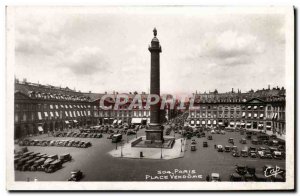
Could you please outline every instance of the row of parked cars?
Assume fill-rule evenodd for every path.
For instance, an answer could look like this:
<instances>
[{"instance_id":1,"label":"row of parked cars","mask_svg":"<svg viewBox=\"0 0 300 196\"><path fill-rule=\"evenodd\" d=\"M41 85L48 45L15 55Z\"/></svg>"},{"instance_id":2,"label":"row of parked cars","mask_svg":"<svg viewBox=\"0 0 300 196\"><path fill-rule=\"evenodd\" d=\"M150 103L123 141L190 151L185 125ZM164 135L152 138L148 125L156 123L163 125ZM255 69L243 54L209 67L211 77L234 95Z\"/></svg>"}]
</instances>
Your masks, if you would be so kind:
<instances>
[{"instance_id":1,"label":"row of parked cars","mask_svg":"<svg viewBox=\"0 0 300 196\"><path fill-rule=\"evenodd\" d=\"M86 138L102 138L102 134L100 133L87 133L79 132L81 133L77 132L57 132L52 136L57 137L71 137Z\"/></svg>"},{"instance_id":2,"label":"row of parked cars","mask_svg":"<svg viewBox=\"0 0 300 196\"><path fill-rule=\"evenodd\" d=\"M266 147L268 148L262 147L257 148L255 147L245 147L243 150L239 151L237 147L238 146L231 146L227 145L224 147L221 145L217 145L217 151L220 152L231 152L233 157L247 157L256 158L258 157L262 159L285 159L285 155L284 151L280 151L276 148L272 147Z\"/></svg>"},{"instance_id":3,"label":"row of parked cars","mask_svg":"<svg viewBox=\"0 0 300 196\"><path fill-rule=\"evenodd\" d=\"M91 142L82 141L78 140L42 140L24 139L25 140L20 140L19 143L20 146L41 146L45 147L50 146L67 147L68 147L86 148L92 146Z\"/></svg>"},{"instance_id":4,"label":"row of parked cars","mask_svg":"<svg viewBox=\"0 0 300 196\"><path fill-rule=\"evenodd\" d=\"M258 170L257 171L255 167L250 167L243 165L236 165L234 173L230 174L229 179L231 181L243 181L264 182L285 182L285 170L281 169L276 166L266 165L262 167L262 168ZM216 182L221 181L221 178L219 173L211 173L213 174L207 176L206 180ZM271 172L275 170L278 172L278 175L271 175Z\"/></svg>"},{"instance_id":5,"label":"row of parked cars","mask_svg":"<svg viewBox=\"0 0 300 196\"><path fill-rule=\"evenodd\" d=\"M265 181L280 182L284 182L285 180L285 172L283 169L279 168L276 166L275 167L271 165L264 165L261 169L257 170L256 169L255 167L251 167L243 165L236 165L235 172L236 173L231 174L230 177L230 181ZM277 174L279 175L271 175L271 172L276 170L279 173ZM278 171L276 169L278 168Z\"/></svg>"},{"instance_id":6,"label":"row of parked cars","mask_svg":"<svg viewBox=\"0 0 300 196\"><path fill-rule=\"evenodd\" d=\"M63 163L67 162L72 160L72 156L69 154L64 154L59 156L57 155L50 155L38 153L30 152L29 151L23 153L15 154L14 161L15 168L16 170L25 171L43 171L47 173L51 173L56 171L62 168Z\"/></svg>"}]
</instances>

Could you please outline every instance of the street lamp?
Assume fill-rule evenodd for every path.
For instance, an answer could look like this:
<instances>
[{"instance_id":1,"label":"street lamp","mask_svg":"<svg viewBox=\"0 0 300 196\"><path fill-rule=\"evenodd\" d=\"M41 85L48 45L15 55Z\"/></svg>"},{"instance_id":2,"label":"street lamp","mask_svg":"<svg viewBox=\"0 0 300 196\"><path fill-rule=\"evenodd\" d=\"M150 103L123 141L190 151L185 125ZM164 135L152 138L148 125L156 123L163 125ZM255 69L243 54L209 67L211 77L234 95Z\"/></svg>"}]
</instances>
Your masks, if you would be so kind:
<instances>
[{"instance_id":1,"label":"street lamp","mask_svg":"<svg viewBox=\"0 0 300 196\"><path fill-rule=\"evenodd\" d=\"M182 151L183 139L181 137L181 153Z\"/></svg>"},{"instance_id":2,"label":"street lamp","mask_svg":"<svg viewBox=\"0 0 300 196\"><path fill-rule=\"evenodd\" d=\"M163 158L162 154L162 150L163 142L161 145L161 160Z\"/></svg>"},{"instance_id":3,"label":"street lamp","mask_svg":"<svg viewBox=\"0 0 300 196\"><path fill-rule=\"evenodd\" d=\"M122 146L123 148L122 142L121 144L121 157L123 157Z\"/></svg>"}]
</instances>

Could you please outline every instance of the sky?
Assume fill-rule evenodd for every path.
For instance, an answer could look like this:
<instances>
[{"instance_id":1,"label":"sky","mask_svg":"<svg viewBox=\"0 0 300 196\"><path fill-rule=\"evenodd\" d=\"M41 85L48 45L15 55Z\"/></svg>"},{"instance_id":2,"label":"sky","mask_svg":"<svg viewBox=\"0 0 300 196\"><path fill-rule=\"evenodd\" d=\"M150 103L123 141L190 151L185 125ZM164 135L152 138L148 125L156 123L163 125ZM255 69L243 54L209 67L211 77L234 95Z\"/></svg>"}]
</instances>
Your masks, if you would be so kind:
<instances>
[{"instance_id":1,"label":"sky","mask_svg":"<svg viewBox=\"0 0 300 196\"><path fill-rule=\"evenodd\" d=\"M160 60L161 93L170 93L174 94L211 91L216 89L220 92L226 92L232 89L245 91L277 86L285 86L285 22L285 18L279 13L228 12L204 10L200 7L195 9L175 7L150 7L146 8L136 7L102 7L69 9L65 8L28 8L20 7L15 9L15 77L21 80L25 78L30 82L66 87L84 92L90 91L99 93L116 91L122 93L137 91L143 91L148 92L150 87L150 53L147 48L153 37L153 28L156 27L157 33L162 49Z\"/></svg>"}]
</instances>

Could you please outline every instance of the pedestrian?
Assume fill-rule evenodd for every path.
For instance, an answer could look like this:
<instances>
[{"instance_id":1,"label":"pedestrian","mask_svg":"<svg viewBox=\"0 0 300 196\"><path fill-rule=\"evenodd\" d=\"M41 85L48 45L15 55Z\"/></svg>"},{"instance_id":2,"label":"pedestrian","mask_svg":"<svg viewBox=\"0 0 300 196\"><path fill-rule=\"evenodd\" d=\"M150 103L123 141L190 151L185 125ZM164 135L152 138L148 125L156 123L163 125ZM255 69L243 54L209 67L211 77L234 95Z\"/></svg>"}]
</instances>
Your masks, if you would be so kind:
<instances>
[{"instance_id":1,"label":"pedestrian","mask_svg":"<svg viewBox=\"0 0 300 196\"><path fill-rule=\"evenodd\" d=\"M215 150L217 146L216 145L215 143L214 146Z\"/></svg>"}]
</instances>

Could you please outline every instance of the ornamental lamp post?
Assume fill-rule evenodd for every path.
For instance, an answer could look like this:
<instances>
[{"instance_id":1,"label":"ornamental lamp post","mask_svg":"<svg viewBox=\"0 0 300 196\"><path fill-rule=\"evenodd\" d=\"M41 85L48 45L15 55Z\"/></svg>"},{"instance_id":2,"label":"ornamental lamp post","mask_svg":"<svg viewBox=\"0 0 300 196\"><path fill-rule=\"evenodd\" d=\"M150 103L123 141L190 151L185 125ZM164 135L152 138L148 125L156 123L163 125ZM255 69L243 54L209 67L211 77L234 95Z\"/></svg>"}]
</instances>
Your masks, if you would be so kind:
<instances>
[{"instance_id":1,"label":"ornamental lamp post","mask_svg":"<svg viewBox=\"0 0 300 196\"><path fill-rule=\"evenodd\" d=\"M164 144L161 144L161 160L163 158L162 151L162 145Z\"/></svg>"},{"instance_id":2,"label":"ornamental lamp post","mask_svg":"<svg viewBox=\"0 0 300 196\"><path fill-rule=\"evenodd\" d=\"M122 151L123 145L121 143L121 157L123 157L123 152Z\"/></svg>"},{"instance_id":3,"label":"ornamental lamp post","mask_svg":"<svg viewBox=\"0 0 300 196\"><path fill-rule=\"evenodd\" d=\"M181 137L181 153L182 151L183 139Z\"/></svg>"}]
</instances>

